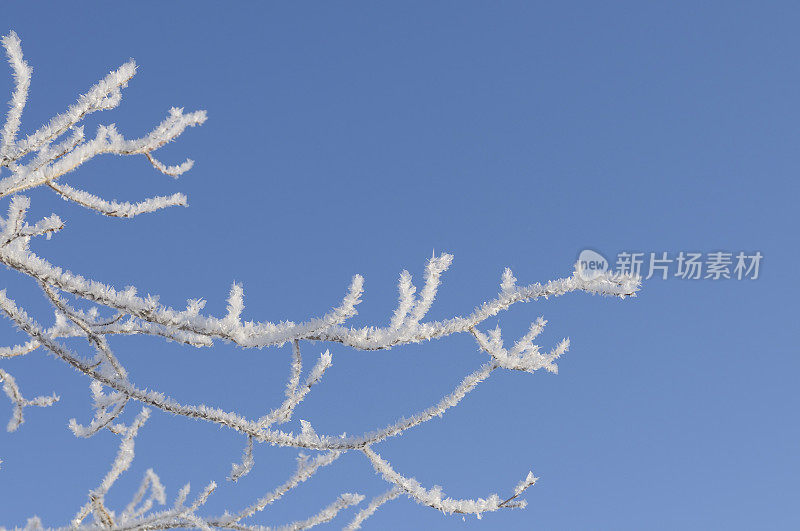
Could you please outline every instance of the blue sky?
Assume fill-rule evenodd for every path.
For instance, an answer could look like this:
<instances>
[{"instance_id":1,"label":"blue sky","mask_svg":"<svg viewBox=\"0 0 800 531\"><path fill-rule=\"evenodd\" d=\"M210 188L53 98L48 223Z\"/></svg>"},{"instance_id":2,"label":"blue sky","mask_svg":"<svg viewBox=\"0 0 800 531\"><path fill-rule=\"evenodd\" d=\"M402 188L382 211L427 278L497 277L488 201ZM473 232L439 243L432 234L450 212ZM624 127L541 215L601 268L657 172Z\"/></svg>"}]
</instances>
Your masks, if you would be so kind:
<instances>
[{"instance_id":1,"label":"blue sky","mask_svg":"<svg viewBox=\"0 0 800 531\"><path fill-rule=\"evenodd\" d=\"M528 492L529 509L487 515L483 521L445 516L403 498L386 505L367 523L374 529L790 529L800 527L794 504L798 497L797 284L792 268L800 258L796 239L799 162L800 8L792 2L613 3L476 2L232 3L180 2L10 4L3 7L0 32L17 31L34 75L22 133L30 132L111 69L133 56L140 66L118 109L98 114L88 124L115 122L129 137L145 133L173 106L207 110L210 119L158 153L171 164L191 156L197 166L176 182L152 170L144 159L93 160L67 181L104 196L127 200L183 191L191 205L127 221L102 218L40 190L31 193L33 214L58 213L68 224L61 234L33 248L59 265L99 280L161 294L162 302L179 307L187 298L205 297L209 311L220 315L232 280L244 284L247 319L302 320L336 305L355 272L366 276L366 294L354 324L384 324L394 307L397 276L406 267L418 280L433 250L456 255L430 317L461 315L496 294L502 269L510 265L521 284L567 276L581 249L593 248L613 260L618 252L744 252L764 255L758 280L646 280L638 298L624 301L579 294L514 307L483 326L501 325L508 339L520 336L539 314L550 322L541 339L547 347L568 336L573 347L560 363L560 374L497 374L446 416L376 448L402 472L460 498L508 492L530 468L542 480ZM27 421L16 434L0 433L0 524L14 526L36 513L49 525L64 525L102 477L118 446L110 433L79 441L66 428L68 418L89 419L88 381L56 360L39 353L2 363L29 395L57 392L63 399L53 408L26 411ZM377 353L355 352L333 345L334 367L298 412L321 432L359 433L428 406L484 361L470 337L459 337ZM257 417L279 399L288 368L288 348L246 352L226 345L198 351L148 339L111 341L136 382L193 403L200 400ZM245 441L212 426L156 412L138 437L136 462L108 497L111 505L124 505L147 467L157 470L171 497L187 480L197 489L213 478L222 484ZM346 489L372 496L387 488L355 454L344 458L258 520L275 525L308 515ZM209 512L245 504L282 483L293 467L294 450L257 447L255 470L235 486L226 483L209 503ZM5 269L1 285L43 322L50 322L45 303L28 280ZM2 345L23 337L3 324ZM10 74L0 75L0 93L11 94ZM326 347L312 344L305 351L309 357Z\"/></svg>"}]
</instances>

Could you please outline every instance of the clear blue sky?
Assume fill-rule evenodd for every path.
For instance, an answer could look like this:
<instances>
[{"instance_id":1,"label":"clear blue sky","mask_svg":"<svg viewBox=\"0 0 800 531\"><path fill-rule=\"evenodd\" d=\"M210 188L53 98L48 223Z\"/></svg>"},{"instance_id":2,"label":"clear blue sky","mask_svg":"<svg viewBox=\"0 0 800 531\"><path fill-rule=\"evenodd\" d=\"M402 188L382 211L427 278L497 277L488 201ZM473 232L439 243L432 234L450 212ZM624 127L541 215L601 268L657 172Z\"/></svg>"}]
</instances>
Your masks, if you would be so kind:
<instances>
[{"instance_id":1,"label":"clear blue sky","mask_svg":"<svg viewBox=\"0 0 800 531\"><path fill-rule=\"evenodd\" d=\"M482 521L446 516L399 498L368 521L371 529L798 529L798 425L797 278L797 203L800 173L800 7L791 2L622 3L478 2L229 3L183 2L9 3L2 8L0 32L17 31L35 75L22 132L30 132L111 69L133 56L141 66L117 110L97 114L90 124L113 122L128 136L144 133L174 105L208 110L209 121L159 152L170 164L191 156L197 166L177 182L158 174L142 159L96 159L66 181L107 197L130 200L177 191L188 193L190 206L127 221L100 218L41 190L31 193L34 214L59 213L67 230L34 248L57 264L121 287L130 283L178 308L187 298L206 297L210 312L222 313L231 281L244 283L247 319L302 320L336 305L354 272L366 277L366 295L354 324L384 324L394 306L396 278L405 267L418 279L433 249L456 255L430 316L461 315L495 294L503 268L510 265L522 284L566 276L582 248L596 249L611 258L619 252L762 252L759 280L647 280L638 299L623 301L580 294L519 306L485 324L517 338L539 314L551 321L542 338L546 347L569 335L573 343L557 375L497 374L447 415L377 448L399 471L460 498L507 492L530 468L542 480L528 492L528 510L490 514ZM57 392L63 400L52 409L26 409L27 421L16 434L0 433L0 524L14 526L36 512L48 525L65 525L102 477L118 446L110 433L79 441L66 428L68 418L89 419L87 380L54 359L39 353L2 363L29 395ZM378 353L355 352L333 345L334 367L297 413L323 432L359 433L428 406L484 361L469 337L454 338ZM139 435L135 464L109 495L110 505L124 505L147 467L159 472L171 498L186 480L197 490L213 478L224 485L208 504L209 510L244 505L283 482L294 466L290 449L257 448L255 471L233 487L223 479L244 448L242 438L209 425L157 413ZM137 384L257 416L279 399L287 372L288 348L246 352L226 345L198 351L154 340L111 340ZM363 458L346 457L258 520L278 524L302 517L349 489L372 496L386 489ZM6 270L0 283L45 324L52 321L44 303L28 280ZM5 323L0 330L3 345L23 338ZM10 74L1 74L0 94L11 94ZM315 344L305 349L309 357L326 348ZM6 419L12 408L0 400L0 414Z\"/></svg>"}]
</instances>

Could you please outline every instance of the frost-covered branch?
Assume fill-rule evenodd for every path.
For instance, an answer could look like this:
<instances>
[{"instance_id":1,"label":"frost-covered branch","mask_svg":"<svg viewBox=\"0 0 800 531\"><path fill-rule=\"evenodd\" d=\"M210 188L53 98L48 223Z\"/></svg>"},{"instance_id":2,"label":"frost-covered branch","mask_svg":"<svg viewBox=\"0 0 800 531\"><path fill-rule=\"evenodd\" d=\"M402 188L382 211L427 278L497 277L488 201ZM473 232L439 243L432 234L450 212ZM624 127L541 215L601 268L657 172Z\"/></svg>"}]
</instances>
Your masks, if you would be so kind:
<instances>
[{"instance_id":1,"label":"frost-covered branch","mask_svg":"<svg viewBox=\"0 0 800 531\"><path fill-rule=\"evenodd\" d=\"M293 343L293 353L292 374L287 385L286 398L282 404L265 416L258 420L258 425L262 428L267 428L276 423L283 423L288 421L297 405L305 398L315 384L319 382L325 372L332 364L332 356L327 350L323 353L308 375L303 386L298 389L299 378L302 365L299 344L295 339Z\"/></svg>"},{"instance_id":2,"label":"frost-covered branch","mask_svg":"<svg viewBox=\"0 0 800 531\"><path fill-rule=\"evenodd\" d=\"M270 504L278 500L288 492L309 479L321 468L330 465L341 456L341 452L335 451L331 451L320 455L313 459L304 454L300 454L298 458L298 464L296 472L283 484L267 494L248 507L244 509L237 514L230 516L228 522L233 523L252 516L258 512L262 511Z\"/></svg>"},{"instance_id":3,"label":"frost-covered branch","mask_svg":"<svg viewBox=\"0 0 800 531\"><path fill-rule=\"evenodd\" d=\"M400 496L404 491L399 487L395 486L384 493L373 498L370 502L367 507L358 512L355 518L345 527L345 531L353 531L361 528L361 524L368 518L374 514L382 505Z\"/></svg>"},{"instance_id":4,"label":"frost-covered branch","mask_svg":"<svg viewBox=\"0 0 800 531\"><path fill-rule=\"evenodd\" d=\"M148 469L142 481L138 490L133 497L120 517L121 522L135 519L147 513L152 507L154 502L158 502L161 506L166 503L166 494L165 489L159 478L152 469ZM150 494L145 500L144 496L149 490Z\"/></svg>"},{"instance_id":5,"label":"frost-covered branch","mask_svg":"<svg viewBox=\"0 0 800 531\"><path fill-rule=\"evenodd\" d=\"M0 369L0 380L3 384L3 389L5 393L14 406L12 417L7 425L7 431L11 432L14 431L24 422L23 409L29 406L48 407L60 399L54 394L50 396L39 396L32 399L25 399L22 394L14 378L6 371Z\"/></svg>"},{"instance_id":6,"label":"frost-covered branch","mask_svg":"<svg viewBox=\"0 0 800 531\"><path fill-rule=\"evenodd\" d=\"M187 202L186 196L180 192L169 196L159 196L150 198L137 203L108 201L85 191L75 189L65 184L58 184L51 181L46 184L65 199L70 200L80 205L91 209L106 216L128 218L145 213L151 213L172 206L186 206Z\"/></svg>"},{"instance_id":7,"label":"frost-covered branch","mask_svg":"<svg viewBox=\"0 0 800 531\"><path fill-rule=\"evenodd\" d=\"M51 233L55 232L63 228L63 223L58 216L54 214L37 222L33 225L28 225L25 221L25 217L30 204L28 198L21 196L15 196L10 203L6 219L0 217L0 247L6 247L15 242L21 240L24 244L32 237L44 235L49 237ZM15 248L21 248L18 244Z\"/></svg>"},{"instance_id":8,"label":"frost-covered branch","mask_svg":"<svg viewBox=\"0 0 800 531\"><path fill-rule=\"evenodd\" d=\"M14 145L17 132L20 126L22 113L26 103L31 79L32 70L28 64L24 61L20 41L16 33L12 31L2 38L2 43L7 55L14 74L15 88L10 102L10 106L2 132L0 143L0 159L8 160L8 150Z\"/></svg>"},{"instance_id":9,"label":"frost-covered branch","mask_svg":"<svg viewBox=\"0 0 800 531\"><path fill-rule=\"evenodd\" d=\"M431 507L446 513L473 514L480 518L483 513L495 511L504 508L525 508L525 501L511 501L536 481L530 472L527 478L516 488L514 496L504 501L496 494L491 494L485 498L471 499L455 499L446 497L441 488L437 486L427 490L416 479L406 477L396 472L388 462L370 448L366 447L362 450L369 459L375 470L379 474L388 482L392 483L417 503Z\"/></svg>"},{"instance_id":10,"label":"frost-covered branch","mask_svg":"<svg viewBox=\"0 0 800 531\"><path fill-rule=\"evenodd\" d=\"M53 265L26 249L0 249L0 262L39 281L85 299L93 301L149 322L208 337L229 340L244 348L276 346L295 340L329 341L364 350L388 349L394 346L445 337L453 334L468 332L480 323L519 302L527 302L577 291L622 297L634 296L639 286L638 277L606 274L589 280L582 278L577 272L570 277L541 284L537 283L508 292L503 292L495 299L485 302L469 315L422 323L412 323L397 330L387 327L343 328L340 324L356 313L355 309L363 291L363 277L356 275L341 305L333 309L322 317L298 324L288 321L279 323L243 321L226 317L218 318L201 315L188 304L186 310L180 311L158 304L158 297L138 297L134 288L119 291L108 285L79 276Z\"/></svg>"},{"instance_id":11,"label":"frost-covered branch","mask_svg":"<svg viewBox=\"0 0 800 531\"><path fill-rule=\"evenodd\" d=\"M127 217L176 205L186 205L186 198L181 193L168 197L156 197L137 204L108 201L88 193L55 181L94 157L104 154L129 155L144 155L156 169L168 175L176 177L193 167L191 160L175 166L168 166L155 159L152 152L178 137L186 128L202 124L206 119L205 111L185 113L181 108L171 108L168 116L147 135L134 139L127 139L118 132L114 124L100 126L94 138L87 141L82 127L76 125L91 113L116 107L121 101L123 90L136 71L136 64L131 61L114 70L78 98L77 102L24 139L16 139L31 80L31 69L23 59L19 39L13 31L1 40L14 73L16 86L0 139L0 168L9 167L11 175L0 180L0 197L9 196L19 192L46 184L65 198L86 207L110 216ZM53 145L54 141L71 130L72 136ZM32 159L26 160L26 155L37 153Z\"/></svg>"},{"instance_id":12,"label":"frost-covered branch","mask_svg":"<svg viewBox=\"0 0 800 531\"><path fill-rule=\"evenodd\" d=\"M368 460L377 475L392 486L355 514L346 529L358 529L365 520L387 502L405 494L418 503L448 513L473 514L526 506L520 495L537 481L530 472L505 500L494 494L484 498L454 499L445 496L439 487L426 488L412 478L400 474L373 449L377 444L445 415L498 370L557 372L556 360L570 347L566 338L547 352L534 342L547 323L540 317L512 346L506 346L499 327L483 332L483 322L519 303L530 302L578 291L624 298L635 295L641 282L637 276L604 274L588 277L577 268L568 278L520 286L509 268L501 274L499 294L467 313L440 320L426 320L454 256L444 253L432 256L425 265L422 286L419 292L406 269L399 276L397 306L383 325L348 326L364 294L364 277L355 274L341 301L304 322L244 320L244 288L236 282L231 286L224 315L204 314L205 299L189 299L183 309L164 305L157 294L140 295L135 286L119 290L110 283L80 276L31 251L31 239L51 236L65 227L55 213L31 224L25 221L31 201L18 193L39 187L53 191L60 197L106 216L128 218L188 203L183 193L159 196L134 203L103 198L65 183L66 176L88 161L103 154L143 155L157 171L176 178L193 167L192 160L171 166L158 160L153 153L189 128L206 122L206 112L171 108L166 118L143 137L128 139L112 124L99 126L95 135L87 138L81 121L92 113L117 107L137 67L132 60L106 75L63 112L23 138L18 137L31 80L31 69L23 58L19 38L13 32L1 39L15 79L10 106L0 133L0 185L0 199L8 198L7 214L0 216L0 263L38 285L56 315L50 328L41 325L4 289L0 289L0 311L28 338L18 345L0 345L0 362L42 349L89 380L92 415L85 425L71 417L69 427L77 437L91 437L105 429L121 437L119 449L110 469L73 518L70 529L306 529L330 521L342 511L361 503L363 495L344 493L328 506L309 505L311 516L276 528L247 523L347 452ZM316 433L313 421L294 417L297 409L332 367L332 350L347 347L371 352L461 334L470 333L487 359L440 400L419 412L358 435ZM151 468L120 512L108 507L106 495L133 460L134 440L150 413L148 408L199 420L241 433L245 447L241 460L233 465L229 477L234 483L257 467L253 451L258 444L304 449L295 472L284 482L254 501L214 517L199 514L218 485L213 480L190 502L190 485L183 486L168 509L165 487ZM202 404L183 404L161 390L146 389L132 382L109 337L144 334L195 347L212 347L219 339L246 348L292 346L284 397L276 404L263 404L261 418L249 418L236 412ZM0 368L0 379L14 409L8 430L19 428L25 406L51 406L58 397L24 398L12 375ZM301 342L326 342L315 364L304 375ZM128 425L123 421L132 402L146 407ZM41 520L30 518L28 529L42 528ZM83 338L74 349L68 338ZM291 423L296 430L275 428Z\"/></svg>"},{"instance_id":13,"label":"frost-covered branch","mask_svg":"<svg viewBox=\"0 0 800 531\"><path fill-rule=\"evenodd\" d=\"M110 470L103 479L100 485L89 493L89 501L78 513L72 521L72 526L78 526L90 514L105 527L114 527L113 515L105 508L104 503L105 496L111 487L123 472L129 468L134 456L134 439L142 425L146 422L149 416L149 410L144 408L129 427L122 426L118 428L123 434L117 455Z\"/></svg>"}]
</instances>

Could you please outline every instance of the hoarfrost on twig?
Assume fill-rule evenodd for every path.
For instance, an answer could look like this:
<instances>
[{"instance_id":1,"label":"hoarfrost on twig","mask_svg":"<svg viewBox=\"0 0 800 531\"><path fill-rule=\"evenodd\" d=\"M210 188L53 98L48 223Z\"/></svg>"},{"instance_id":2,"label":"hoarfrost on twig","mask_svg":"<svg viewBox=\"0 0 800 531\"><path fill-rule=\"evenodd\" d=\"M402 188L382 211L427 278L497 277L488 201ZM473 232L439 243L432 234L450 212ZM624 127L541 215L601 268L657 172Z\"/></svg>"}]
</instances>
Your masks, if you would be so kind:
<instances>
[{"instance_id":1,"label":"hoarfrost on twig","mask_svg":"<svg viewBox=\"0 0 800 531\"><path fill-rule=\"evenodd\" d=\"M451 499L438 487L427 488L398 472L372 446L442 416L498 370L557 372L556 360L569 349L567 338L546 352L534 342L547 323L540 316L525 334L507 348L499 327L482 332L483 322L516 304L579 291L623 298L635 295L641 281L637 276L602 274L587 279L577 267L572 276L540 284L520 285L509 268L502 271L499 294L466 314L439 320L425 320L436 298L444 274L454 262L452 254L434 254L425 265L422 287L418 292L406 270L399 275L397 305L386 326L344 326L356 313L364 292L364 278L355 274L340 303L304 322L243 321L245 291L240 283L232 284L224 316L204 314L205 299L190 299L183 310L161 304L156 293L142 297L134 286L119 291L107 283L77 275L32 252L28 245L32 238L49 237L65 226L55 214L29 224L26 220L31 201L18 193L40 187L48 188L62 198L106 216L129 218L188 203L181 192L134 202L106 199L64 183L68 175L90 159L106 154L144 156L157 171L175 178L193 167L191 159L169 166L155 157L154 152L189 128L206 122L206 111L185 112L177 107L170 109L166 118L142 138L126 139L114 124L100 125L93 137L87 138L82 121L89 114L117 107L122 100L122 92L137 71L132 60L107 74L65 110L22 139L18 135L31 81L32 70L23 57L20 40L13 31L1 39L15 80L10 103L0 134L0 170L9 174L0 178L0 199L9 198L6 216L0 216L0 263L37 283L53 307L56 319L50 328L39 325L5 289L0 290L0 311L28 338L24 343L0 347L0 362L43 349L89 378L93 416L86 426L71 418L68 426L78 437L90 437L106 429L120 437L119 448L110 468L72 520L69 528L154 529L189 527L204 529L274 529L246 522L349 452L366 458L376 473L391 487L355 514L345 529L356 529L381 506L401 495L445 513L476 514L526 506L519 497L537 481L530 472L504 500L495 494L473 499ZM310 420L299 420L299 434L274 428L296 420L295 411L332 366L332 351L342 347L372 351L443 338L460 333L470 333L488 359L439 401L415 414L360 435L318 433ZM255 468L254 445L261 444L302 448L295 472L281 484L242 508L213 517L198 514L218 486L212 481L190 502L190 484L180 488L171 507L156 511L156 506L167 506L166 489L153 469L148 469L129 502L118 512L106 506L106 495L133 461L135 439L151 412L145 407L126 425L126 407L135 402L165 412L197 419L231 429L247 438L241 461L232 465L229 479L237 481ZM162 392L141 388L132 382L122 360L114 352L109 337L144 334L196 347L211 347L220 339L245 348L291 346L290 368L282 403L261 409L267 413L256 419L203 404L182 404ZM49 406L59 399L56 395L26 399L10 372L0 368L0 382L14 409L7 429L16 430L23 421L23 408L30 406ZM276 528L306 529L328 521L365 499L362 494L342 493L334 501L306 518ZM304 377L300 342L329 344ZM65 338L82 338L94 354L88 357L64 345ZM42 529L42 522L33 516L25 529Z\"/></svg>"}]
</instances>

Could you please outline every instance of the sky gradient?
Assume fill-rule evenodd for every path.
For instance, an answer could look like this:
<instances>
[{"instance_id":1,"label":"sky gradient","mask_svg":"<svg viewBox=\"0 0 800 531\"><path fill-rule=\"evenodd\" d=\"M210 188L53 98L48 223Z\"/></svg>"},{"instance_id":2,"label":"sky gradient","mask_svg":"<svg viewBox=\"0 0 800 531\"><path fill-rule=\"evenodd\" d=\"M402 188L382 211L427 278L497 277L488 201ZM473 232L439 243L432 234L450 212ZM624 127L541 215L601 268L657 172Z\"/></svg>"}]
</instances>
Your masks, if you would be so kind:
<instances>
[{"instance_id":1,"label":"sky gradient","mask_svg":"<svg viewBox=\"0 0 800 531\"><path fill-rule=\"evenodd\" d=\"M35 241L33 249L58 265L119 287L131 284L175 307L202 296L210 313L221 315L233 280L245 286L245 319L300 321L336 306L355 272L366 277L365 297L353 325L386 324L394 308L398 274L407 268L419 283L427 258L444 250L456 256L429 317L438 319L464 314L496 295L503 267L511 267L522 285L567 276L582 249L594 249L613 261L619 252L760 252L763 256L758 280L646 279L638 298L623 301L577 293L515 307L483 324L516 339L540 314L549 321L540 343L548 349L565 336L573 341L556 374L496 374L447 415L375 447L399 471L458 498L508 492L531 469L541 481L526 493L528 509L487 514L483 520L444 515L400 497L367 521L366 529L796 529L799 468L797 282L790 264L800 263L796 234L800 135L800 7L790 2L612 3L476 2L229 3L176 1L124 3L13 3L3 7L0 32L17 31L34 74L21 133L28 134L109 71L133 56L140 67L117 109L93 115L86 125L114 122L126 136L139 136L161 120L171 106L208 110L209 119L157 153L168 164L192 157L197 165L176 182L154 171L143 158L96 158L65 181L119 201L184 191L190 205L128 220L107 219L62 201L47 190L31 191L32 217L57 213L68 226L50 241ZM0 434L0 525L21 525L34 513L53 526L66 524L105 472L118 446L110 432L79 441L67 429L68 418L90 419L87 379L48 355L38 353L2 363L29 396L58 392L62 402L48 409L28 409L20 431ZM378 353L317 344L304 348L308 359L329 347L335 364L297 412L320 432L360 433L426 408L486 360L464 335ZM293 471L295 450L257 447L255 470L234 486L223 481L245 446L242 436L156 411L138 437L135 463L109 494L109 503L124 506L147 468L156 469L171 498L187 480L197 490L213 479L222 485L205 512L242 506L280 484ZM162 390L185 402L201 401L257 417L279 400L288 371L289 348L246 351L225 344L201 351L148 339L121 338L112 343L138 385ZM365 460L350 454L252 522L276 525L307 516L346 490L374 496L387 489ZM5 269L0 285L44 324L52 323L46 303L29 280ZM18 343L23 337L7 323L0 325L0 345ZM13 89L9 69L0 76L0 95ZM349 521L350 510L328 527L335 530ZM0 418L12 414L10 405L0 399Z\"/></svg>"}]
</instances>

